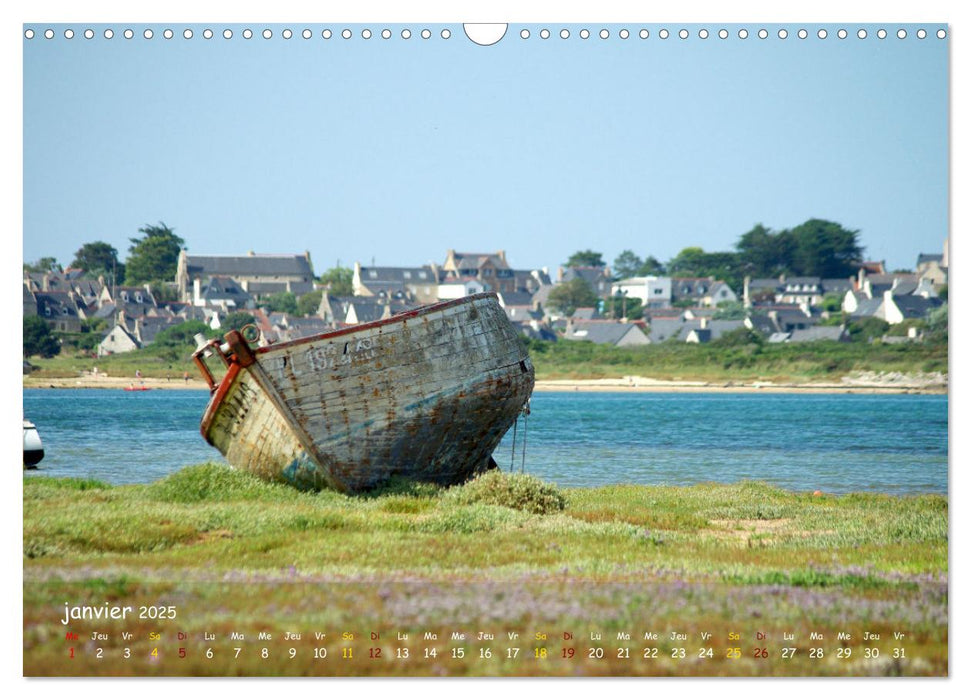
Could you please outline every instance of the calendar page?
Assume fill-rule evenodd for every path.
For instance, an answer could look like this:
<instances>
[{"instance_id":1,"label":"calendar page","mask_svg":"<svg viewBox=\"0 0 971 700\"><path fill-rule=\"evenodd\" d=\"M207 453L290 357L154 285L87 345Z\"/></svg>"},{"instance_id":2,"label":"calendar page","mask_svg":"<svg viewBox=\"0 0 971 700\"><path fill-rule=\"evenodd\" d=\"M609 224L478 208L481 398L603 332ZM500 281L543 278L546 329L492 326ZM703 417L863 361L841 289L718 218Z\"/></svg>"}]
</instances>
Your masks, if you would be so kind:
<instances>
[{"instance_id":1,"label":"calendar page","mask_svg":"<svg viewBox=\"0 0 971 700\"><path fill-rule=\"evenodd\" d=\"M949 24L940 22L530 22L490 24L409 21L248 23L82 21L23 23L23 676L30 677L945 677L949 676Z\"/></svg>"}]
</instances>

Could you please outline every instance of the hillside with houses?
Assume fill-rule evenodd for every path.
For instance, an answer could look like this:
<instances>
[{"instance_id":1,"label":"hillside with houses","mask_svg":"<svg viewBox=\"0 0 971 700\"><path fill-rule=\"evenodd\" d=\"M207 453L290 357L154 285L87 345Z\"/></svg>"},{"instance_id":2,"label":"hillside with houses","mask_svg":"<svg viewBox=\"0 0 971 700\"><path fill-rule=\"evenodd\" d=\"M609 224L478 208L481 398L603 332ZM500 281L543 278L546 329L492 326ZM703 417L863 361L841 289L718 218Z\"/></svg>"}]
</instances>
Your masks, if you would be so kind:
<instances>
[{"instance_id":1,"label":"hillside with houses","mask_svg":"<svg viewBox=\"0 0 971 700\"><path fill-rule=\"evenodd\" d=\"M776 233L757 227L740 239L737 253L710 253L688 247L666 264L623 251L612 270L595 251L579 251L554 270L518 268L505 250L478 252L443 251L442 262L413 266L355 265L316 273L309 252L274 254L229 251L224 255L194 255L168 226L146 227L125 264L106 243L85 244L77 253L75 264L63 270L51 258L23 268L24 358L67 351L91 357L118 355L164 343L187 343L196 333L215 336L250 323L259 327L262 343L276 343L386 318L428 304L487 291L495 292L511 323L530 341L584 342L613 347L717 343L739 338L770 344L841 342L921 343L929 328L944 329L946 340L948 263L946 240L941 253L920 253L912 269L888 271L884 262L858 260L857 234L816 219L795 229ZM836 240L829 250L801 255L799 246L819 251L819 243ZM751 270L782 270L776 277L742 274Z\"/></svg>"},{"instance_id":2,"label":"hillside with houses","mask_svg":"<svg viewBox=\"0 0 971 700\"><path fill-rule=\"evenodd\" d=\"M403 267L354 265L349 294L337 294L317 279L309 254L246 254L221 256L180 254L176 277L163 295L151 285L117 286L79 270L24 272L23 317L40 317L64 342L82 336L84 327L101 327L98 343L83 349L102 357L151 346L160 332L188 321L198 321L217 332L242 319L257 324L266 342L279 342L386 318L422 305L493 290L511 322L528 338L567 342L583 341L620 347L662 343L707 343L744 328L772 343L803 343L825 340L850 341L850 324L873 318L886 324L883 342L915 342L921 340L921 322L946 303L947 254L920 254L913 271L889 273L881 262L862 262L855 276L844 278L799 277L745 278L741 290L713 277L644 276L616 279L608 266L561 267L552 275L548 269L518 269L510 265L505 251L474 253L447 250L441 265ZM555 302L557 290L571 283L587 286L591 304L573 307ZM281 294L315 302L310 313L278 311ZM890 332L905 323L907 333Z\"/></svg>"}]
</instances>

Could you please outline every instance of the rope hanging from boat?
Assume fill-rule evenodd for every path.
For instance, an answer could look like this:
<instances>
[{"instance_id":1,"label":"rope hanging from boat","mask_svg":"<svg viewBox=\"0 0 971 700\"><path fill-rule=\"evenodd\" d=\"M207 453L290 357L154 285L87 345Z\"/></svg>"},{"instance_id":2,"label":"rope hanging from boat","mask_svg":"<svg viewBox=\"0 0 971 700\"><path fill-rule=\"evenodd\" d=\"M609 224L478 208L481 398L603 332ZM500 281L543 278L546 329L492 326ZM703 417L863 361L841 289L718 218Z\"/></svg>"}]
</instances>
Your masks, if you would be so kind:
<instances>
[{"instance_id":1,"label":"rope hanging from boat","mask_svg":"<svg viewBox=\"0 0 971 700\"><path fill-rule=\"evenodd\" d=\"M528 417L530 413L530 405L528 399L522 410L522 414L524 419L524 432L522 450L521 473L525 473L525 464L527 443L528 427Z\"/></svg>"},{"instance_id":2,"label":"rope hanging from boat","mask_svg":"<svg viewBox=\"0 0 971 700\"><path fill-rule=\"evenodd\" d=\"M514 426L511 455L510 469L510 473L514 473L516 450L516 442L519 418L519 414L517 414L514 424Z\"/></svg>"}]
</instances>

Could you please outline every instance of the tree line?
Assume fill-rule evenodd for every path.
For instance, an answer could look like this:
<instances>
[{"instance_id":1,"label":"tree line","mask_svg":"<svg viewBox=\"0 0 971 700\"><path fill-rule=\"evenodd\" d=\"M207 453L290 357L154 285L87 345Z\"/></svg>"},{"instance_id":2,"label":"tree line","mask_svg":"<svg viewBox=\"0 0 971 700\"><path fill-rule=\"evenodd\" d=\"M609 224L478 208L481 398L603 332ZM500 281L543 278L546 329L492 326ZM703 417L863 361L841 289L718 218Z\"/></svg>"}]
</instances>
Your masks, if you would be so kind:
<instances>
[{"instance_id":1,"label":"tree line","mask_svg":"<svg viewBox=\"0 0 971 700\"><path fill-rule=\"evenodd\" d=\"M848 229L837 223L821 219L811 219L795 227L774 231L759 223L741 236L732 251L707 252L700 247L686 247L666 263L662 263L652 256L643 259L630 249L622 251L614 261L613 274L619 279L638 276L713 277L724 281L735 290L740 290L745 277L760 278L775 278L781 275L829 278L846 278L855 274L862 259L863 249L859 242L859 231Z\"/></svg>"}]
</instances>

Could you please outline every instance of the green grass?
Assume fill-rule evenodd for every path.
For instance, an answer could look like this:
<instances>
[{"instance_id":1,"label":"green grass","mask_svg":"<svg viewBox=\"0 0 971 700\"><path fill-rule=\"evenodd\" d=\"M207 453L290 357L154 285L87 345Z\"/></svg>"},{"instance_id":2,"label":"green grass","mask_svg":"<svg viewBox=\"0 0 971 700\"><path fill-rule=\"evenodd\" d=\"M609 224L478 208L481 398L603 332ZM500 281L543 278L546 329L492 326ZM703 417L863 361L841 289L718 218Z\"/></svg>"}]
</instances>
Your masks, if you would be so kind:
<instances>
[{"instance_id":1,"label":"green grass","mask_svg":"<svg viewBox=\"0 0 971 700\"><path fill-rule=\"evenodd\" d=\"M153 484L114 486L90 480L31 477L23 479L25 672L41 674L157 673L219 675L500 674L799 675L941 674L947 672L948 503L945 496L821 495L785 491L763 483L707 484L688 487L613 486L563 490L529 477L491 473L451 490L402 480L360 496L301 492L214 464L191 466ZM559 658L561 641L551 645L549 665L503 659L486 661L470 646L468 663L456 666L423 657L414 641L410 666L368 662L368 641L360 641L354 661L340 666L340 630L401 629L417 633L435 629L448 636L453 630L585 631L593 624L614 640L618 631L648 629L727 634L726 630L794 630L803 654L795 663L742 661L714 663L630 660L590 661L580 640L576 664ZM62 664L64 631L52 614L67 602L121 601L179 606L179 629L218 631L329 630L330 666L313 661L311 642L300 645L297 659L264 662L257 657L237 662L219 646L216 660L209 660L200 634L183 643L190 651L185 664L99 663L86 656L73 667ZM808 630L824 630L832 640L838 631L880 630L888 641L895 629L908 632L908 662L891 663L889 645L879 663L855 665L808 660ZM151 630L173 628L136 622L105 629L134 631L139 658L148 658ZM457 641L439 645L444 659ZM523 640L526 653L537 643Z\"/></svg>"},{"instance_id":2,"label":"green grass","mask_svg":"<svg viewBox=\"0 0 971 700\"><path fill-rule=\"evenodd\" d=\"M24 480L24 552L28 562L109 561L119 565L191 566L202 558L215 568L236 569L259 553L257 569L295 565L308 572L365 574L391 571L450 576L490 570L491 576L523 572L549 574L565 566L594 578L619 566L634 572L677 570L697 580L720 580L744 570L757 575L826 563L844 567L866 565L877 571L905 570L941 574L947 567L947 500L940 496L893 497L870 494L823 496L789 492L761 483L683 487L614 486L562 490L525 475L491 473L451 490L402 482L364 496L347 496L333 492L302 493L283 485L267 483L219 464L192 466L152 484L112 487L95 481L30 477Z\"/></svg>"},{"instance_id":3,"label":"green grass","mask_svg":"<svg viewBox=\"0 0 971 700\"><path fill-rule=\"evenodd\" d=\"M578 379L609 378L637 375L661 379L681 379L691 381L753 381L804 382L836 381L854 371L899 372L949 372L947 343L909 343L896 345L824 342L796 344L756 344L728 347L670 342L632 348L612 348L587 342L565 341L555 342L527 341L538 379ZM150 348L105 358L95 358L66 354L49 359L31 358L37 368L31 375L40 378L75 377L96 367L114 377L133 377L136 370L151 378L180 377L187 371L192 378L198 378L198 372L191 360L191 348Z\"/></svg>"},{"instance_id":4,"label":"green grass","mask_svg":"<svg viewBox=\"0 0 971 700\"><path fill-rule=\"evenodd\" d=\"M612 348L587 342L565 341L556 342L530 341L529 350L538 379L574 379L607 378L636 375L662 379L677 379L701 381L754 381L801 382L838 381L843 376L855 371L898 372L948 372L947 343L883 345L885 344L820 342L797 344L753 344L731 347L668 342L630 348Z\"/></svg>"}]
</instances>

